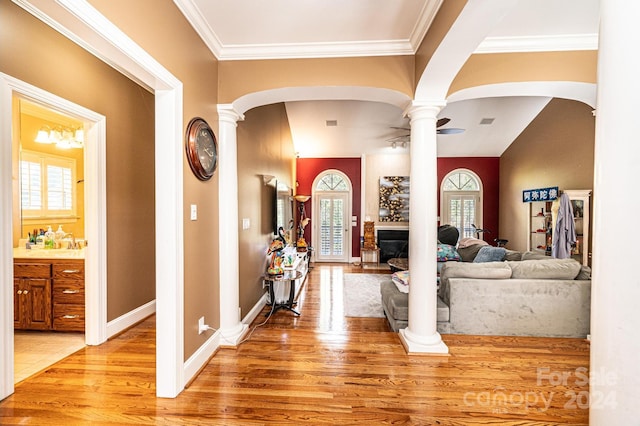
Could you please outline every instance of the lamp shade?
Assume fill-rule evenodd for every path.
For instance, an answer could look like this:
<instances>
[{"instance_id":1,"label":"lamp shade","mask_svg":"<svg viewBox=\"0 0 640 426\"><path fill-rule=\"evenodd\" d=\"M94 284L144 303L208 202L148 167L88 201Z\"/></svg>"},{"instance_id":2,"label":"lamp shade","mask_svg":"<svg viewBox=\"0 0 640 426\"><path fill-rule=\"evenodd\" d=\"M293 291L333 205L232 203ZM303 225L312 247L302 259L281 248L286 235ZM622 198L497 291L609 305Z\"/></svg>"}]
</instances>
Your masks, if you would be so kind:
<instances>
[{"instance_id":1,"label":"lamp shade","mask_svg":"<svg viewBox=\"0 0 640 426\"><path fill-rule=\"evenodd\" d=\"M301 203L303 203L309 200L310 198L310 196L308 195L298 195L294 196L294 198L295 200Z\"/></svg>"}]
</instances>

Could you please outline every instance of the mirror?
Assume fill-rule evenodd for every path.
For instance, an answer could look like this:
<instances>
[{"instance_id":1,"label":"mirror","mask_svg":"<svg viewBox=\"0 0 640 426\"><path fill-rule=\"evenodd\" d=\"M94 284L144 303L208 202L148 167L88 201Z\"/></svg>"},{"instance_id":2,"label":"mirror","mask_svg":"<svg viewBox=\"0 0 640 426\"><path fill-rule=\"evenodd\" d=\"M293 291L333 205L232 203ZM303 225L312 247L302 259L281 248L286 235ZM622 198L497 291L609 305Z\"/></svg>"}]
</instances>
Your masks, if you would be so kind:
<instances>
[{"instance_id":1,"label":"mirror","mask_svg":"<svg viewBox=\"0 0 640 426\"><path fill-rule=\"evenodd\" d=\"M292 243L294 222L293 209L293 190L281 181L276 181L274 203L274 234L279 236L278 230L282 227L287 244Z\"/></svg>"},{"instance_id":2,"label":"mirror","mask_svg":"<svg viewBox=\"0 0 640 426\"><path fill-rule=\"evenodd\" d=\"M21 239L26 239L36 230L47 230L50 225L54 232L61 226L64 232L80 239L84 238L84 128L82 122L39 104L20 97L14 97L14 128L20 129L13 137L13 199L14 213L13 246L17 247Z\"/></svg>"}]
</instances>

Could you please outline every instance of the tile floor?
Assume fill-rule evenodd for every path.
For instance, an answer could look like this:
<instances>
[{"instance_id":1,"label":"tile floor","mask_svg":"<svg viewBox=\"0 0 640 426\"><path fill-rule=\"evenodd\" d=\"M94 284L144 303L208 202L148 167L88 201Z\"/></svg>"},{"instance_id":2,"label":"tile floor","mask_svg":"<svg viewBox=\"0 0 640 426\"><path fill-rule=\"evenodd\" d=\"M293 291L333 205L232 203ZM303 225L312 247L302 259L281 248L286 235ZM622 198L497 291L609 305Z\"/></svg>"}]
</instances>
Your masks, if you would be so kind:
<instances>
[{"instance_id":1,"label":"tile floor","mask_svg":"<svg viewBox=\"0 0 640 426\"><path fill-rule=\"evenodd\" d=\"M85 338L83 333L63 333L28 331L18 331L16 330L14 334L14 383L17 383L51 365L77 351L85 346Z\"/></svg>"}]
</instances>

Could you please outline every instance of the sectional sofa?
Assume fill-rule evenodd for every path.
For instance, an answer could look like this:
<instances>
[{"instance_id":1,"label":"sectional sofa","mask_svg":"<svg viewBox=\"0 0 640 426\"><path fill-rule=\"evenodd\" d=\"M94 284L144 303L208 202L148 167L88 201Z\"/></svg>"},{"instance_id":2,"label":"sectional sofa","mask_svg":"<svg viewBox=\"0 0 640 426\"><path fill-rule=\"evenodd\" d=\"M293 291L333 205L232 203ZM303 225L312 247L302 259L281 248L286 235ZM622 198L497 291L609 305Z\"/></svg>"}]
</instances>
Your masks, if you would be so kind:
<instances>
[{"instance_id":1,"label":"sectional sofa","mask_svg":"<svg viewBox=\"0 0 640 426\"><path fill-rule=\"evenodd\" d=\"M526 253L520 257L526 260L478 263L468 262L447 262L442 265L438 292L437 327L439 333L560 337L587 337L590 329L590 298L591 290L590 269L571 259L528 259ZM382 305L390 325L395 332L408 326L408 294L400 291L395 283L390 279L381 284Z\"/></svg>"}]
</instances>

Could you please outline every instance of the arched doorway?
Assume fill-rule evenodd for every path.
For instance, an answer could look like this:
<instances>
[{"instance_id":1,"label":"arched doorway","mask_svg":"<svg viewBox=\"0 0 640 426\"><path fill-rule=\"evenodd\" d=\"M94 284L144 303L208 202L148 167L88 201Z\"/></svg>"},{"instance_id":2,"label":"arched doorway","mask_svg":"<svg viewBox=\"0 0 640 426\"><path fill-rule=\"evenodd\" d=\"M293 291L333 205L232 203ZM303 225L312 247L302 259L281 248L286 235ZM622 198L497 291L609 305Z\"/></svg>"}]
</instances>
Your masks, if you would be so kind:
<instances>
[{"instance_id":1,"label":"arched doorway","mask_svg":"<svg viewBox=\"0 0 640 426\"><path fill-rule=\"evenodd\" d=\"M476 236L474 226L478 228L482 228L482 198L483 193L481 180L475 173L467 169L456 169L446 175L441 184L441 217L440 224L449 224L458 228L461 238Z\"/></svg>"},{"instance_id":2,"label":"arched doorway","mask_svg":"<svg viewBox=\"0 0 640 426\"><path fill-rule=\"evenodd\" d=\"M348 177L343 173L337 170L326 170L317 176L313 184L312 240L315 248L315 262L348 262L351 249L351 232L350 219L352 208L351 204L352 194L352 186Z\"/></svg>"}]
</instances>

